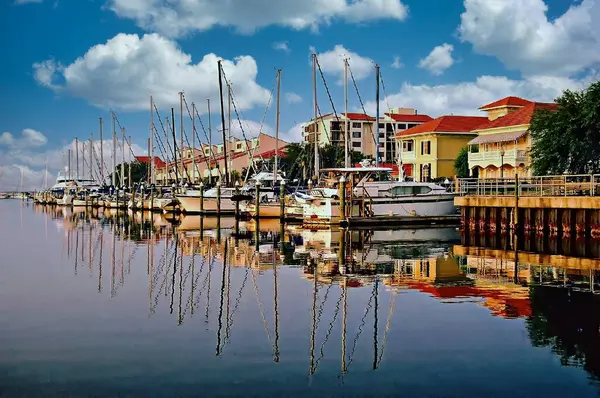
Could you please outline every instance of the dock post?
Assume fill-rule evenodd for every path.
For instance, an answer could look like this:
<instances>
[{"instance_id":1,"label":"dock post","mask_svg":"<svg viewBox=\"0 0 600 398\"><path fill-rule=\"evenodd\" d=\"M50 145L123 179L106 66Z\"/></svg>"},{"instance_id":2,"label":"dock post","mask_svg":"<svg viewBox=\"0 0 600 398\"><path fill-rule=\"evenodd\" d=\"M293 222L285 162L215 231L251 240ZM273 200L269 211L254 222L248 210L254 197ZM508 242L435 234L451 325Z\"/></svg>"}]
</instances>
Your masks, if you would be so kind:
<instances>
[{"instance_id":1,"label":"dock post","mask_svg":"<svg viewBox=\"0 0 600 398\"><path fill-rule=\"evenodd\" d=\"M202 181L201 181L199 185L200 193L200 213L203 214L204 212L204 196L203 187L204 185Z\"/></svg>"},{"instance_id":2,"label":"dock post","mask_svg":"<svg viewBox=\"0 0 600 398\"><path fill-rule=\"evenodd\" d=\"M514 223L514 231L516 234L519 230L519 207L518 203L519 197L519 180L518 173L515 173L515 204L513 221Z\"/></svg>"},{"instance_id":3,"label":"dock post","mask_svg":"<svg viewBox=\"0 0 600 398\"><path fill-rule=\"evenodd\" d=\"M339 181L338 192L339 199L340 201L340 217L341 217L340 221L345 221L346 219L346 200L345 195L346 197L345 182L345 178L346 177L342 176Z\"/></svg>"},{"instance_id":4,"label":"dock post","mask_svg":"<svg viewBox=\"0 0 600 398\"><path fill-rule=\"evenodd\" d=\"M238 221L240 217L239 210L239 200L236 199L235 202L235 219L237 224L237 219ZM240 193L239 185L239 181L236 181L235 184L235 194L237 197Z\"/></svg>"},{"instance_id":5,"label":"dock post","mask_svg":"<svg viewBox=\"0 0 600 398\"><path fill-rule=\"evenodd\" d=\"M260 216L260 181L258 181L256 182L255 191L255 212L256 212L255 216L256 220L258 220Z\"/></svg>"},{"instance_id":6,"label":"dock post","mask_svg":"<svg viewBox=\"0 0 600 398\"><path fill-rule=\"evenodd\" d=\"M221 209L221 183L219 180L216 185L216 193L217 205L216 203L217 209L217 217L220 217Z\"/></svg>"},{"instance_id":7,"label":"dock post","mask_svg":"<svg viewBox=\"0 0 600 398\"><path fill-rule=\"evenodd\" d=\"M285 223L285 195L286 191L285 189L286 185L285 180L282 180L281 184L280 185L280 221L282 225Z\"/></svg>"}]
</instances>

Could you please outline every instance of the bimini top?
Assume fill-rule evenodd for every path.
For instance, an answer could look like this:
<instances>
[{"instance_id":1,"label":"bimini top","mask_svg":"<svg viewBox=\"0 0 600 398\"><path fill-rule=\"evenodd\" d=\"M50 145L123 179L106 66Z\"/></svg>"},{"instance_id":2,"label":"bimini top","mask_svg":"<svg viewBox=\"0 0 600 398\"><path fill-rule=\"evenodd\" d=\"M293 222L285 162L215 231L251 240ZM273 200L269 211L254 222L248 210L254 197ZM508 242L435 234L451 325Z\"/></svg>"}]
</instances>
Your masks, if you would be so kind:
<instances>
[{"instance_id":1,"label":"bimini top","mask_svg":"<svg viewBox=\"0 0 600 398\"><path fill-rule=\"evenodd\" d=\"M318 170L322 173L333 172L339 172L350 173L354 172L358 173L375 172L392 172L394 169L387 167L351 167L347 168L328 168Z\"/></svg>"}]
</instances>

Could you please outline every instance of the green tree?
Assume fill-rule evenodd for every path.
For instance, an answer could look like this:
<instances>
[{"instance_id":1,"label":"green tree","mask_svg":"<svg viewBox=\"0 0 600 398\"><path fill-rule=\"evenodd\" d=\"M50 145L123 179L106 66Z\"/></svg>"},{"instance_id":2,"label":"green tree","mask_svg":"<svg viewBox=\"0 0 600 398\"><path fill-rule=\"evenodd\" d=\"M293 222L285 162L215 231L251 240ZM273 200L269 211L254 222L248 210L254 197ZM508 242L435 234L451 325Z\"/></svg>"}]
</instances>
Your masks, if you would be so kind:
<instances>
[{"instance_id":1,"label":"green tree","mask_svg":"<svg viewBox=\"0 0 600 398\"><path fill-rule=\"evenodd\" d=\"M124 180L121 176L121 164L117 165L115 169L116 175L116 182L117 186L128 185L127 180L129 173L129 167L131 167L131 173L132 183L138 183L144 181L146 181L148 169L148 164L136 161L128 163L126 162L124 165Z\"/></svg>"},{"instance_id":2,"label":"green tree","mask_svg":"<svg viewBox=\"0 0 600 398\"><path fill-rule=\"evenodd\" d=\"M455 160L454 165L454 169L456 176L460 178L464 178L469 177L468 153L467 147L463 147L459 152Z\"/></svg>"},{"instance_id":3,"label":"green tree","mask_svg":"<svg viewBox=\"0 0 600 398\"><path fill-rule=\"evenodd\" d=\"M596 82L583 91L566 91L556 100L557 106L555 110L544 109L536 111L533 116L530 127L532 142L531 154L533 171L535 175L561 174L565 173L576 174L598 173L600 169L600 82Z\"/></svg>"},{"instance_id":4,"label":"green tree","mask_svg":"<svg viewBox=\"0 0 600 398\"><path fill-rule=\"evenodd\" d=\"M325 168L344 167L344 148L336 144L326 144L320 151L321 168ZM350 150L351 163L352 165L357 163L365 158L364 153Z\"/></svg>"}]
</instances>

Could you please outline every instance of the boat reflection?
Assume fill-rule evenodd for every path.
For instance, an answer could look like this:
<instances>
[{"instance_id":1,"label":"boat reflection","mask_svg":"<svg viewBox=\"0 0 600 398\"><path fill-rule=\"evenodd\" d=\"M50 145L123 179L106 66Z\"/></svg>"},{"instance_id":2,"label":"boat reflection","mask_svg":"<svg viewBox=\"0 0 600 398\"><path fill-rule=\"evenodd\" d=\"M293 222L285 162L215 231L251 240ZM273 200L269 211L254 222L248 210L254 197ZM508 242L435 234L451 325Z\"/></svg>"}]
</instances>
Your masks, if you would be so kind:
<instances>
[{"instance_id":1,"label":"boat reflection","mask_svg":"<svg viewBox=\"0 0 600 398\"><path fill-rule=\"evenodd\" d=\"M108 290L113 299L127 287L128 279L133 277L132 268L144 263L148 280L148 315L152 320L160 313L172 314L178 325L196 325L195 317L215 336L215 355L222 356L235 354L234 341L242 341L249 325L246 312L257 311L274 362L281 362L286 355L281 346L290 342L285 333L291 333L286 324L292 318L301 318L309 310L307 342L309 346L308 374L315 374L326 363L336 360L339 375L351 374L355 362L368 362L373 370L384 365L386 346L400 325L394 317L397 302L404 293L425 294L439 304L475 305L488 309L490 316L524 320L532 346L551 347L565 365L585 368L595 380L600 374L600 304L598 300L600 260L594 256L598 242L580 242L579 256L572 255L572 244L562 243L559 251L548 246L543 252L525 251L526 244L512 236L500 237L488 247L462 242L454 229L399 230L395 231L351 231L340 228L313 230L271 222L237 222L230 218L181 217L173 221L156 214L93 211L57 213L51 208L45 208L65 233L66 254L73 260L76 274L97 278L97 292ZM291 277L300 282L306 294L291 298L297 305L280 315L282 298L290 298Z\"/></svg>"}]
</instances>

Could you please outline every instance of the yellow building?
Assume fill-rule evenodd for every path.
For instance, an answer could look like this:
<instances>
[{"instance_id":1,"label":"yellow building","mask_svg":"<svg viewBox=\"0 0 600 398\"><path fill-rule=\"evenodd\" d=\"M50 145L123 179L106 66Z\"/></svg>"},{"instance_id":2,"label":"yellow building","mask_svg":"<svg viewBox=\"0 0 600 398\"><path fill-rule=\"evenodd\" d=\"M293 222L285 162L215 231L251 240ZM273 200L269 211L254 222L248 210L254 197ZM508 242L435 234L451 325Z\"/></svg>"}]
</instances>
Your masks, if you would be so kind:
<instances>
[{"instance_id":1,"label":"yellow building","mask_svg":"<svg viewBox=\"0 0 600 398\"><path fill-rule=\"evenodd\" d=\"M467 116L442 116L433 120L401 132L396 135L397 152L402 163L405 176L417 181L425 181L444 177L448 178L455 175L454 166L455 159L462 148L478 134L472 130L489 120L485 117Z\"/></svg>"},{"instance_id":2,"label":"yellow building","mask_svg":"<svg viewBox=\"0 0 600 398\"><path fill-rule=\"evenodd\" d=\"M556 103L538 103L515 97L507 97L481 107L480 110L488 112L487 122L476 127L472 132L477 136L469 142L469 151L468 160L471 177L490 178L514 177L515 173L521 176L531 176L529 152L531 148L531 138L528 130L535 111L542 109L555 109Z\"/></svg>"}]
</instances>

